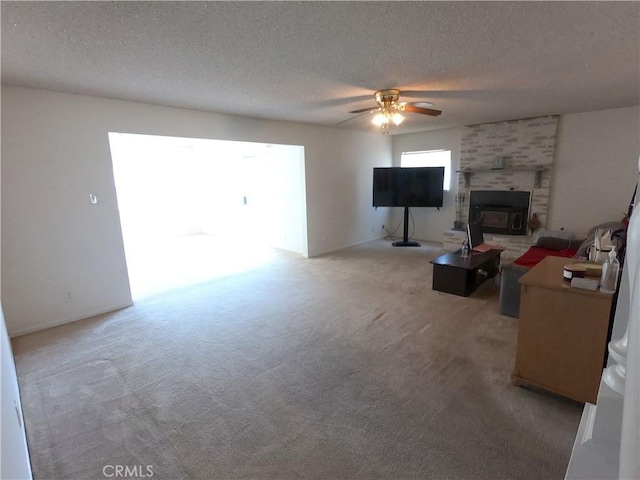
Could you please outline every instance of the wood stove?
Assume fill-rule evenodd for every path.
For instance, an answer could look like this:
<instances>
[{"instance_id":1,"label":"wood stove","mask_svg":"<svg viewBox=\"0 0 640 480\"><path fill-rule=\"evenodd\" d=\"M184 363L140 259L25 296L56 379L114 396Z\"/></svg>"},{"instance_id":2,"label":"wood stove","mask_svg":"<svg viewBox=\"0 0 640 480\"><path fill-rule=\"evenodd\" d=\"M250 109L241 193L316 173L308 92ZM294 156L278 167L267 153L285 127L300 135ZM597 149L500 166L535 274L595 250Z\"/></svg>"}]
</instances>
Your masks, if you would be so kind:
<instances>
[{"instance_id":1,"label":"wood stove","mask_svg":"<svg viewBox=\"0 0 640 480\"><path fill-rule=\"evenodd\" d=\"M526 235L530 198L530 192L522 191L481 191L477 190L470 193L469 222L481 221L484 233L495 233L509 235Z\"/></svg>"}]
</instances>

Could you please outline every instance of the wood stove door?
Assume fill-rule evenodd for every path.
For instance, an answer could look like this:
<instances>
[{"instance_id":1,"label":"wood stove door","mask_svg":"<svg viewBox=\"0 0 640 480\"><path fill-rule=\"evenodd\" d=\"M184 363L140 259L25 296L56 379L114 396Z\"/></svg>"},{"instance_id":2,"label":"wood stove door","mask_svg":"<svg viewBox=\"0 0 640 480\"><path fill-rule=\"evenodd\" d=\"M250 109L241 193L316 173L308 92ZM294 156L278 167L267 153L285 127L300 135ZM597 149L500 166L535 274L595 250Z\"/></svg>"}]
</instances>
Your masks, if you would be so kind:
<instances>
[{"instance_id":1,"label":"wood stove door","mask_svg":"<svg viewBox=\"0 0 640 480\"><path fill-rule=\"evenodd\" d=\"M526 209L510 207L501 207L476 205L473 210L473 221L480 221L485 233L495 233L509 235L522 235L526 234L526 224L525 219Z\"/></svg>"}]
</instances>

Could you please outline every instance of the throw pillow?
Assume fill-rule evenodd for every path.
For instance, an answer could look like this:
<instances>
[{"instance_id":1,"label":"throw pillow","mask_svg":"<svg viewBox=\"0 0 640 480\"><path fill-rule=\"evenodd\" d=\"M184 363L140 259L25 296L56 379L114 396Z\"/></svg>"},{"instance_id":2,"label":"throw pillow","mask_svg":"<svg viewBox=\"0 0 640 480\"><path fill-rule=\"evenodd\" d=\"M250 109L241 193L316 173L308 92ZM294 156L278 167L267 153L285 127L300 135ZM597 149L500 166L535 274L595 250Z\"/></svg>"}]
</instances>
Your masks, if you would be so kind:
<instances>
[{"instance_id":1,"label":"throw pillow","mask_svg":"<svg viewBox=\"0 0 640 480\"><path fill-rule=\"evenodd\" d=\"M556 237L540 237L536 242L535 246L551 250L558 251L569 249L572 245L571 239Z\"/></svg>"},{"instance_id":2,"label":"throw pillow","mask_svg":"<svg viewBox=\"0 0 640 480\"><path fill-rule=\"evenodd\" d=\"M544 238L548 237L553 238L559 238L567 240L573 239L573 233L565 231L540 230L539 230L537 230L533 236L533 240L536 244L540 238Z\"/></svg>"}]
</instances>

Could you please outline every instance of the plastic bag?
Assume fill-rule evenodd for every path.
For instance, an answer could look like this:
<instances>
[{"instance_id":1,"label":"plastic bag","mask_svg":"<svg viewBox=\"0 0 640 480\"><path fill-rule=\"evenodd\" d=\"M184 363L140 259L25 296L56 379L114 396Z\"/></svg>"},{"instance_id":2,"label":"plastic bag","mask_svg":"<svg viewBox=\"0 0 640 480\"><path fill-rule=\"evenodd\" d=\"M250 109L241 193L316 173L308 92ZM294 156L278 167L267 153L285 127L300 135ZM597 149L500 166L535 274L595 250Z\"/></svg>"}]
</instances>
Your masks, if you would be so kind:
<instances>
[{"instance_id":1,"label":"plastic bag","mask_svg":"<svg viewBox=\"0 0 640 480\"><path fill-rule=\"evenodd\" d=\"M608 229L597 229L595 233L594 243L588 250L588 261L596 263L603 263L606 258L608 258L608 254L616 244L612 239L612 232Z\"/></svg>"}]
</instances>

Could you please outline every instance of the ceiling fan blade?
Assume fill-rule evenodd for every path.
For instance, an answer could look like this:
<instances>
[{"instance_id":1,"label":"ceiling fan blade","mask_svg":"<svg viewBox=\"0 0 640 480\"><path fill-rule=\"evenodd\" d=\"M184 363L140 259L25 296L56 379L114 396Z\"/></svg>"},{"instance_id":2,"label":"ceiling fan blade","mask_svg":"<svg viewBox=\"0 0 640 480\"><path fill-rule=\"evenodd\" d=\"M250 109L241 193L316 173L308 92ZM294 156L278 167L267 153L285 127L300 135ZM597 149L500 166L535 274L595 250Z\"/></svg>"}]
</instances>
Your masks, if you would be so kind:
<instances>
[{"instance_id":1,"label":"ceiling fan blade","mask_svg":"<svg viewBox=\"0 0 640 480\"><path fill-rule=\"evenodd\" d=\"M445 94L449 93L456 92L455 90L401 90L401 96L404 97L427 97L427 98L440 95L441 94Z\"/></svg>"},{"instance_id":2,"label":"ceiling fan blade","mask_svg":"<svg viewBox=\"0 0 640 480\"><path fill-rule=\"evenodd\" d=\"M369 109L367 109L367 111L361 113L353 117L351 117L336 124L336 126L340 125L349 121L355 119L368 113L370 113ZM354 112L349 112L352 113Z\"/></svg>"},{"instance_id":3,"label":"ceiling fan blade","mask_svg":"<svg viewBox=\"0 0 640 480\"><path fill-rule=\"evenodd\" d=\"M401 90L401 97L405 99L410 98L422 98L434 100L447 99L458 99L485 93L491 93L494 91L485 89L484 90L459 89L455 90Z\"/></svg>"},{"instance_id":4,"label":"ceiling fan blade","mask_svg":"<svg viewBox=\"0 0 640 480\"><path fill-rule=\"evenodd\" d=\"M352 104L358 102L363 102L367 100L371 100L371 94L367 94L365 95L359 95L355 96L334 98L334 99L318 101L319 104L326 106L342 106Z\"/></svg>"},{"instance_id":5,"label":"ceiling fan blade","mask_svg":"<svg viewBox=\"0 0 640 480\"><path fill-rule=\"evenodd\" d=\"M429 108L434 106L434 104L430 102L426 101L419 101L415 102L401 102L405 105L411 105L416 107Z\"/></svg>"},{"instance_id":6,"label":"ceiling fan blade","mask_svg":"<svg viewBox=\"0 0 640 480\"><path fill-rule=\"evenodd\" d=\"M441 114L442 112L438 110L419 107L407 104L404 108L405 111L415 113L428 115L433 116L437 116Z\"/></svg>"},{"instance_id":7,"label":"ceiling fan blade","mask_svg":"<svg viewBox=\"0 0 640 480\"><path fill-rule=\"evenodd\" d=\"M367 112L372 112L377 111L379 107L370 107L368 108L361 109L357 110L348 112L354 114L360 113Z\"/></svg>"}]
</instances>

